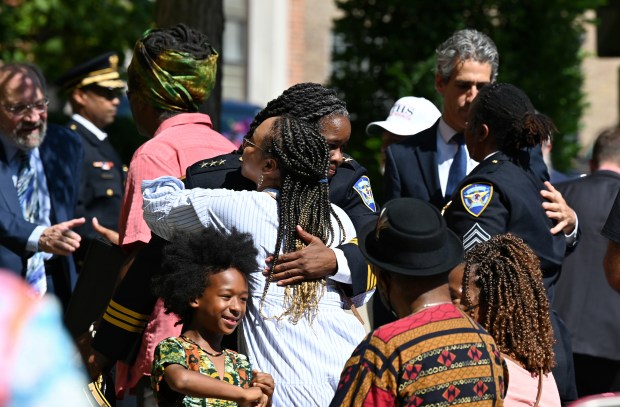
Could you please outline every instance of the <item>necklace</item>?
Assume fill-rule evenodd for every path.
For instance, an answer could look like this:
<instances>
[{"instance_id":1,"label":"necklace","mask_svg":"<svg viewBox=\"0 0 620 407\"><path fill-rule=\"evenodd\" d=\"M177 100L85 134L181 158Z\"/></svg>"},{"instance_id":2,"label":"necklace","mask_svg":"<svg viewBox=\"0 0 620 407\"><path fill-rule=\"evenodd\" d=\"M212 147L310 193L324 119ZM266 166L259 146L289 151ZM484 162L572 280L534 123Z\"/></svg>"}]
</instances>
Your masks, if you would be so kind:
<instances>
[{"instance_id":1,"label":"necklace","mask_svg":"<svg viewBox=\"0 0 620 407\"><path fill-rule=\"evenodd\" d=\"M427 308L429 308L437 305L446 304L451 304L451 302L446 301L442 302L426 303L419 306L412 310L411 314L414 314Z\"/></svg>"},{"instance_id":2,"label":"necklace","mask_svg":"<svg viewBox=\"0 0 620 407\"><path fill-rule=\"evenodd\" d=\"M214 357L218 357L223 355L224 353L223 351L218 353L214 353L207 350L202 347L194 341L191 339L183 335L181 335L181 338L192 344L193 344L198 347L203 351L210 356Z\"/></svg>"}]
</instances>

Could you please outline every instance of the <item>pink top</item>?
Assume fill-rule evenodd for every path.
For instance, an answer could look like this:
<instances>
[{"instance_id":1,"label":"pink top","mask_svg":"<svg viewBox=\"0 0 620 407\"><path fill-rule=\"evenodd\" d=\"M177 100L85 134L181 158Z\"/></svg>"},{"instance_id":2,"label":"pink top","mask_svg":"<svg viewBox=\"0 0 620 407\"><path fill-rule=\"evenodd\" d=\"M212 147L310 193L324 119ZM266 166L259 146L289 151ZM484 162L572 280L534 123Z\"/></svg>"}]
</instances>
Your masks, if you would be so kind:
<instances>
[{"instance_id":1,"label":"pink top","mask_svg":"<svg viewBox=\"0 0 620 407\"><path fill-rule=\"evenodd\" d=\"M507 393L504 402L504 406L508 407L517 406L534 406L538 390L539 377L532 377L531 373L515 362L504 355L503 355L508 367L509 377ZM561 407L560 397L553 374L549 373L548 375L543 375L543 385L541 398L539 404L540 407Z\"/></svg>"},{"instance_id":2,"label":"pink top","mask_svg":"<svg viewBox=\"0 0 620 407\"><path fill-rule=\"evenodd\" d=\"M210 116L200 113L180 113L163 122L156 131L153 137L137 149L131 160L125 188L125 193L119 221L119 236L121 246L125 248L130 244L137 242L148 243L152 234L143 219L141 184L142 180L151 180L164 175L179 176L185 175L185 169L200 160L228 153L236 149L235 145L213 129Z\"/></svg>"},{"instance_id":3,"label":"pink top","mask_svg":"<svg viewBox=\"0 0 620 407\"><path fill-rule=\"evenodd\" d=\"M143 180L151 180L164 175L170 175L178 177L185 175L186 168L201 160L229 153L236 149L235 145L223 136L212 129L212 124L209 116L201 113L182 113L165 120L159 127L152 138L137 149L132 158L128 174L123 205L119 222L119 230L121 246L126 248L129 244L136 242L149 243L152 234L143 219L141 184ZM145 329L135 364L131 367L121 362L117 362L116 393L122 395L125 390L134 387L143 375L150 375L154 349L160 341L168 337L180 335L181 326L173 326L179 318L173 315L164 315L163 302L159 299Z\"/></svg>"}]
</instances>

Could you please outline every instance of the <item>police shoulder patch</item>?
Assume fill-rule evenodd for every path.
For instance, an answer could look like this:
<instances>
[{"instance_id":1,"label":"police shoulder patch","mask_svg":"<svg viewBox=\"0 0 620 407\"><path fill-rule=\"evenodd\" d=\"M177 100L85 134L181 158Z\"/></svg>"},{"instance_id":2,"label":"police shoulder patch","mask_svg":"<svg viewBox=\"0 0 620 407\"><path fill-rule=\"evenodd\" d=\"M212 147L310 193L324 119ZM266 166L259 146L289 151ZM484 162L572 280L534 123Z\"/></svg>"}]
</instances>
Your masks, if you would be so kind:
<instances>
[{"instance_id":1,"label":"police shoulder patch","mask_svg":"<svg viewBox=\"0 0 620 407\"><path fill-rule=\"evenodd\" d=\"M365 205L374 212L376 210L376 206L369 179L367 176L362 176L357 180L353 186L354 189L360 196Z\"/></svg>"},{"instance_id":2,"label":"police shoulder patch","mask_svg":"<svg viewBox=\"0 0 620 407\"><path fill-rule=\"evenodd\" d=\"M489 183L481 182L467 185L461 189L461 200L466 211L475 217L479 217L487 207L491 200L493 193L493 185Z\"/></svg>"}]
</instances>

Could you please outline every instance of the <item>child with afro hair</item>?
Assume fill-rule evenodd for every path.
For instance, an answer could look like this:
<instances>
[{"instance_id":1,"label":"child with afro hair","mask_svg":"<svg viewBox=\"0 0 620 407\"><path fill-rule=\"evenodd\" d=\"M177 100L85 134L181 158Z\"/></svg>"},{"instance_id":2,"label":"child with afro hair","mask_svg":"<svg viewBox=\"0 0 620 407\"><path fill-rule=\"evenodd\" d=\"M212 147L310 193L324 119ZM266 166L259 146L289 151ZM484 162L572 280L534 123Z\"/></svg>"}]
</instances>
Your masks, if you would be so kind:
<instances>
[{"instance_id":1,"label":"child with afro hair","mask_svg":"<svg viewBox=\"0 0 620 407\"><path fill-rule=\"evenodd\" d=\"M270 374L252 370L248 357L222 347L222 338L235 330L244 316L249 295L246 275L259 268L256 260L257 252L250 235L233 230L229 233L219 231L212 226L197 233L177 233L165 247L162 273L155 275L152 282L152 288L155 294L163 299L166 313L173 313L179 316L179 324L183 325L181 336L168 338L160 342L155 350L152 372L152 384L159 406L183 406L196 405L219 406L270 406L275 383Z\"/></svg>"}]
</instances>

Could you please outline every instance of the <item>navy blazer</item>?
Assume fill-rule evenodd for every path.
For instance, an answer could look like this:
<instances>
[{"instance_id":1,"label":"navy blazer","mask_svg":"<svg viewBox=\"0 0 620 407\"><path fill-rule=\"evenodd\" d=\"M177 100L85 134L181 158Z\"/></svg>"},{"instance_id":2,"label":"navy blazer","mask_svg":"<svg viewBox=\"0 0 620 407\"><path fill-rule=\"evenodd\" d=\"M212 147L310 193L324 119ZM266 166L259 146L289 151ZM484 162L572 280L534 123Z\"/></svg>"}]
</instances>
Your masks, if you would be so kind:
<instances>
[{"instance_id":1,"label":"navy blazer","mask_svg":"<svg viewBox=\"0 0 620 407\"><path fill-rule=\"evenodd\" d=\"M77 135L60 126L50 124L45 138L39 149L44 168L51 204L50 220L53 225L73 218L79 186L83 152L81 143ZM33 254L25 249L28 238L37 225L24 220L18 200L9 165L3 146L0 142L0 266L22 276L25 276L27 259ZM64 293L61 297L61 301L66 304L70 290L75 282L76 274L72 256L56 256L46 263L46 272L57 274L53 277L55 286L58 281L61 285L56 290Z\"/></svg>"},{"instance_id":2,"label":"navy blazer","mask_svg":"<svg viewBox=\"0 0 620 407\"><path fill-rule=\"evenodd\" d=\"M441 209L445 203L440 184L438 171L436 138L439 118L433 126L399 143L393 144L387 147L384 180L385 202L398 197L412 197L426 201Z\"/></svg>"},{"instance_id":3,"label":"navy blazer","mask_svg":"<svg viewBox=\"0 0 620 407\"><path fill-rule=\"evenodd\" d=\"M393 144L387 147L384 180L384 191L385 202L398 197L413 197L429 202L441 210L448 201L442 194L438 171L436 138L439 118L433 126L399 143ZM529 151L530 159L526 164L531 172L535 174L542 182L549 180L549 173L542 156L540 144Z\"/></svg>"}]
</instances>

